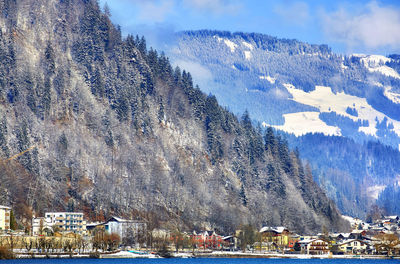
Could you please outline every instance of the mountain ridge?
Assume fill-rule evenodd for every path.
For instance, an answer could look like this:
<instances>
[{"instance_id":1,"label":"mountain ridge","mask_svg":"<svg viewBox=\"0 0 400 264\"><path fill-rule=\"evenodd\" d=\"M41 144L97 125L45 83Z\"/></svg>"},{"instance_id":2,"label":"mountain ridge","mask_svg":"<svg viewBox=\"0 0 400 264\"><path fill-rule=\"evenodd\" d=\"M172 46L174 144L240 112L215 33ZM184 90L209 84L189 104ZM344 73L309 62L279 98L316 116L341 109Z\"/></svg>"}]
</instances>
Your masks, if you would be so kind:
<instances>
[{"instance_id":1,"label":"mountain ridge","mask_svg":"<svg viewBox=\"0 0 400 264\"><path fill-rule=\"evenodd\" d=\"M241 32L231 33L207 30L179 32L167 53L175 64L182 65L193 72L194 78L206 93L215 94L221 103L237 114L248 110L256 123L262 123L266 126L271 126L286 133L295 133L300 143L304 137L308 137L307 142L311 142L310 146L301 146L291 139L291 145L304 149L309 148L317 152L316 144L320 143L318 133L324 133L328 139L330 135L342 136L355 142L362 149L364 142L379 142L384 150L386 145L398 151L400 144L400 105L397 100L400 93L399 61L396 55L380 56L356 54L348 56L333 53L327 45L313 45L294 40L279 39L267 35ZM397 174L387 175L383 170L372 176L369 171L361 172L336 163L343 172L351 175L354 179L358 178L360 173L365 173L365 183L368 178L372 187L378 183L387 187L396 182L396 175L400 174L398 166L392 168ZM357 207L358 213L353 216L364 217L374 199L370 197L364 203L352 204L339 208L347 214ZM310 153L303 157L311 163L315 172L323 175L325 171L317 172L323 167L329 166L329 156L323 165L313 161L315 154ZM372 164L382 164L382 158L372 156ZM343 191L334 187L330 197L336 199L334 193ZM340 182L329 182L334 186L339 186ZM309 134L318 134L311 140ZM363 162L355 157L351 158L357 162ZM337 144L338 150L343 148ZM360 197L366 195L359 192ZM326 157L328 152L321 155ZM364 167L371 166L365 163ZM365 147L364 152L369 152Z\"/></svg>"},{"instance_id":2,"label":"mountain ridge","mask_svg":"<svg viewBox=\"0 0 400 264\"><path fill-rule=\"evenodd\" d=\"M113 214L129 217L143 217L152 222L157 215L159 222L179 228L215 228L227 232L247 223L255 225L285 225L294 230L307 233L329 227L334 230L344 230L347 224L340 216L334 204L313 181L310 169L303 166L298 154L289 150L286 142L270 131L264 138L252 125L248 114L239 119L221 107L214 96L207 96L194 86L191 74L178 68L173 69L167 57L152 49L147 50L145 39L131 36L122 39L120 29L112 24L108 15L100 11L97 1L87 0L34 0L21 2L7 1L0 5L2 32L0 43L0 56L7 58L0 67L0 118L0 142L2 190L6 195L2 196L0 202L13 205L22 222L28 226L31 214L42 214L47 210L83 211L91 220L101 220ZM37 147L14 160L6 161L13 153L23 152L33 145Z\"/></svg>"}]
</instances>

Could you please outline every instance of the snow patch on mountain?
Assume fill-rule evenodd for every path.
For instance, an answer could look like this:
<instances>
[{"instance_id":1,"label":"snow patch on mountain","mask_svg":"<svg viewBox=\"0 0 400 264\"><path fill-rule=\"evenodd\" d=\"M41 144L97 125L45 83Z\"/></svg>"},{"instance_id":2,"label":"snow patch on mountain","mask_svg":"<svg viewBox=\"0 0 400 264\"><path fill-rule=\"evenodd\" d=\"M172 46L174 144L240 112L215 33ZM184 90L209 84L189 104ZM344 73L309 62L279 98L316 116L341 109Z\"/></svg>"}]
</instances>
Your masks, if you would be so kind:
<instances>
[{"instance_id":1,"label":"snow patch on mountain","mask_svg":"<svg viewBox=\"0 0 400 264\"><path fill-rule=\"evenodd\" d=\"M271 126L277 129L282 130L295 135L298 136L304 135L311 132L319 132L329 136L333 135L336 136L341 136L340 128L333 126L328 125L319 118L319 112L299 112L297 113L284 114L285 123L281 126ZM263 126L269 126L265 123L263 123Z\"/></svg>"},{"instance_id":2,"label":"snow patch on mountain","mask_svg":"<svg viewBox=\"0 0 400 264\"><path fill-rule=\"evenodd\" d=\"M392 87L388 86L386 86L384 92L384 94L388 99L397 104L400 104L400 94L392 92Z\"/></svg>"},{"instance_id":3,"label":"snow patch on mountain","mask_svg":"<svg viewBox=\"0 0 400 264\"><path fill-rule=\"evenodd\" d=\"M373 185L375 186L371 186L367 188L367 195L372 198L376 200L378 199L379 195L387 186L385 185Z\"/></svg>"},{"instance_id":4,"label":"snow patch on mountain","mask_svg":"<svg viewBox=\"0 0 400 264\"><path fill-rule=\"evenodd\" d=\"M242 41L242 43L243 45L251 50L255 49L253 48L255 47L251 44L245 41Z\"/></svg>"},{"instance_id":5,"label":"snow patch on mountain","mask_svg":"<svg viewBox=\"0 0 400 264\"><path fill-rule=\"evenodd\" d=\"M369 135L376 136L376 128L377 120L380 122L386 117L389 123L392 123L394 127L394 131L400 136L400 122L392 119L380 112L376 110L370 105L368 103L365 98L360 98L356 96L348 95L343 92L333 93L331 87L316 86L314 91L304 92L303 90L297 89L292 84L284 84L285 87L292 96L293 101L318 108L322 112L337 112L335 113L349 118L356 122L359 120L368 120L369 126L365 127L360 127L359 131ZM290 114L285 115L285 125L276 127L288 132L293 133L292 131L297 129L303 133L306 131L311 133L316 132L327 134L326 124L319 127L315 125L320 121L316 121L315 112L311 112L315 114L305 115L308 118L304 118L304 115L296 115ZM346 111L348 107L356 109L358 113L358 117L348 114ZM293 119L295 117L303 120L300 122ZM333 133L330 129L327 133ZM298 128L293 127L298 125Z\"/></svg>"},{"instance_id":6,"label":"snow patch on mountain","mask_svg":"<svg viewBox=\"0 0 400 264\"><path fill-rule=\"evenodd\" d=\"M368 70L371 72L378 72L384 75L395 78L400 79L400 75L392 68L389 67L385 65L377 67L374 68L368 67Z\"/></svg>"},{"instance_id":7,"label":"snow patch on mountain","mask_svg":"<svg viewBox=\"0 0 400 264\"><path fill-rule=\"evenodd\" d=\"M270 76L259 76L259 79L262 80L266 80L272 84L275 84L276 78L274 78Z\"/></svg>"},{"instance_id":8,"label":"snow patch on mountain","mask_svg":"<svg viewBox=\"0 0 400 264\"><path fill-rule=\"evenodd\" d=\"M358 57L365 67L371 72L378 72L386 76L395 78L400 79L400 75L397 71L392 68L385 65L388 62L392 61L392 59L379 55L371 55L357 54L353 54L354 57Z\"/></svg>"},{"instance_id":9,"label":"snow patch on mountain","mask_svg":"<svg viewBox=\"0 0 400 264\"><path fill-rule=\"evenodd\" d=\"M244 51L245 58L246 60L250 60L252 56L251 52L249 51Z\"/></svg>"},{"instance_id":10,"label":"snow patch on mountain","mask_svg":"<svg viewBox=\"0 0 400 264\"><path fill-rule=\"evenodd\" d=\"M236 51L235 50L238 46L238 45L231 41L227 39L221 38L216 35L213 37L220 43L222 41L227 45L230 49L232 53Z\"/></svg>"}]
</instances>

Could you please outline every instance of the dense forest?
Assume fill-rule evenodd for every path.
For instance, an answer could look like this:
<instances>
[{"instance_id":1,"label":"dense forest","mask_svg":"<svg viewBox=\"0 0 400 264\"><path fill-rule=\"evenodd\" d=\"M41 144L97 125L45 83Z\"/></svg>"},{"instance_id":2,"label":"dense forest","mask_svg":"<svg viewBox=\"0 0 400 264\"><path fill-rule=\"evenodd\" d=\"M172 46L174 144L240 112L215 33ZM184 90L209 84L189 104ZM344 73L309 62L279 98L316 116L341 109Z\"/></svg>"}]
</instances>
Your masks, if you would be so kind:
<instances>
[{"instance_id":1,"label":"dense forest","mask_svg":"<svg viewBox=\"0 0 400 264\"><path fill-rule=\"evenodd\" d=\"M111 23L108 8L102 11L96 0L33 0L19 1L7 0L0 3L1 18L0 53L2 60L0 67L0 162L1 192L0 203L12 206L21 224L29 225L30 216L56 210L83 211L90 220L103 220L112 215L146 219L153 227L163 225L178 229L205 228L229 232L243 224L264 225L284 225L297 232L310 232L324 229L343 230L346 226L335 206L313 180L310 166L303 166L298 152L290 151L287 142L268 129L265 133L253 126L248 112L239 118L219 105L215 96L206 95L194 84L190 73L177 67L173 68L166 55L146 46L146 38L129 36L122 38L120 28Z\"/></svg>"},{"instance_id":2,"label":"dense forest","mask_svg":"<svg viewBox=\"0 0 400 264\"><path fill-rule=\"evenodd\" d=\"M310 161L313 165L313 169L315 178L323 188L336 202L341 211L346 214L364 216L368 213L374 201L373 197L378 198L378 194L373 192L375 186L391 186L396 175L400 175L400 169L397 164L400 164L400 151L375 141L370 141L360 144L348 138L333 136L326 136L322 134L308 134L300 137L296 137L285 133L284 136L294 148L298 148L303 158ZM384 206L383 198L388 196L381 192L377 204ZM394 214L400 212L392 209L392 207L385 204L387 212ZM329 159L329 163L325 162Z\"/></svg>"},{"instance_id":3,"label":"dense forest","mask_svg":"<svg viewBox=\"0 0 400 264\"><path fill-rule=\"evenodd\" d=\"M254 122L275 126L281 129L298 126L294 117L287 124L284 115L305 112L316 112L318 126L305 118L303 123L309 124L310 130L297 138L293 135L284 135L293 149L298 148L302 158L310 163L317 181L338 206L343 213L364 218L382 189L395 183L400 170L399 155L400 137L398 123L400 119L400 105L398 100L400 89L399 67L400 63L399 55L380 56L368 55L346 55L336 54L325 45L313 45L295 40L281 39L262 34L237 32L235 33L207 30L187 31L177 33L168 53L174 63L184 63L194 69L193 76L201 85L203 91L214 94L220 103L235 113L249 112ZM297 102L287 87L292 87L309 100L310 104ZM328 95L310 95L316 90L316 86L326 86L332 92ZM337 129L339 138L321 134L327 126ZM345 98L352 102L341 108ZM332 100L324 100L331 95ZM197 74L196 69L202 69Z\"/></svg>"}]
</instances>

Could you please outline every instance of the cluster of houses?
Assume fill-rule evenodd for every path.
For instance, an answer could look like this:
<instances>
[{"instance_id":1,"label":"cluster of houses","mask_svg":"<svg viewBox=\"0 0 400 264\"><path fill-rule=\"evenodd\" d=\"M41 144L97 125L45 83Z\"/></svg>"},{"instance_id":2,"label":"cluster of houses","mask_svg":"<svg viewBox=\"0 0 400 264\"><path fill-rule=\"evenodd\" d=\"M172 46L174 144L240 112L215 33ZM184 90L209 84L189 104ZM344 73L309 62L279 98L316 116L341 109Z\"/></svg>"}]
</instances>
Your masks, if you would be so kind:
<instances>
[{"instance_id":1,"label":"cluster of houses","mask_svg":"<svg viewBox=\"0 0 400 264\"><path fill-rule=\"evenodd\" d=\"M316 255L333 253L331 254L391 254L400 255L400 242L399 238L400 230L400 220L399 216L386 216L377 220L373 223L367 223L359 219L355 219L350 217L344 217L350 222L352 227L352 231L348 233L321 233L314 236L302 236L292 233L287 229L283 227L271 228L273 227L264 227L259 231L262 235L262 242L254 248L267 251L274 250L289 253L296 253Z\"/></svg>"},{"instance_id":2,"label":"cluster of houses","mask_svg":"<svg viewBox=\"0 0 400 264\"><path fill-rule=\"evenodd\" d=\"M366 223L359 219L347 217L352 226L352 231L348 233L323 233L312 236L303 236L292 232L284 227L263 227L258 231L254 231L253 241L247 241L245 246L240 240L243 236L240 230L231 235L225 236L219 234L215 231L208 231L176 232L163 229L155 229L148 233L146 221L124 219L117 217L112 217L103 222L87 222L81 212L47 212L44 217L36 217L32 218L31 236L37 237L44 236L51 236L56 233L67 234L76 234L88 238L93 237L98 230L106 233L119 235L121 245L148 247L148 235L155 239L160 238L172 249L180 247L189 250L201 250L205 251L222 250L236 251L241 250L249 250L255 252L276 252L288 254L292 253L316 255L323 254L386 254L385 250L392 254L400 254L400 244L399 240L400 228L400 221L399 216L387 216L372 223ZM0 206L0 229L5 233L10 232L10 222L11 208L6 206ZM186 244L180 243L185 240Z\"/></svg>"}]
</instances>

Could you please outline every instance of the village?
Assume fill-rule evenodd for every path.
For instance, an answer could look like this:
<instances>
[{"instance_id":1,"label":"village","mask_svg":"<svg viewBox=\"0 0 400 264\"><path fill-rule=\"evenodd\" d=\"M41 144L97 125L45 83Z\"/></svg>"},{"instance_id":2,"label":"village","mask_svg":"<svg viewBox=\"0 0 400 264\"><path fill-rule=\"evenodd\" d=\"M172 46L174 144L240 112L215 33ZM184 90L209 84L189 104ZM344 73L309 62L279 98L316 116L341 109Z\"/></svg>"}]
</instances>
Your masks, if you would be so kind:
<instances>
[{"instance_id":1,"label":"village","mask_svg":"<svg viewBox=\"0 0 400 264\"><path fill-rule=\"evenodd\" d=\"M78 257L163 257L230 256L241 255L262 257L299 255L319 257L326 256L383 256L394 257L400 255L400 216L385 216L371 223L367 223L359 219L345 217L351 224L352 231L348 233L335 233L325 232L313 235L307 235L297 234L285 227L263 227L259 230L255 230L252 226L247 225L231 234L221 234L214 230L195 230L188 232L156 228L150 229L146 221L140 220L123 219L118 217L112 217L102 222L87 222L82 212L48 212L42 217L33 217L30 230L12 230L10 225L13 220L12 209L6 206L0 206L0 258Z\"/></svg>"}]
</instances>

